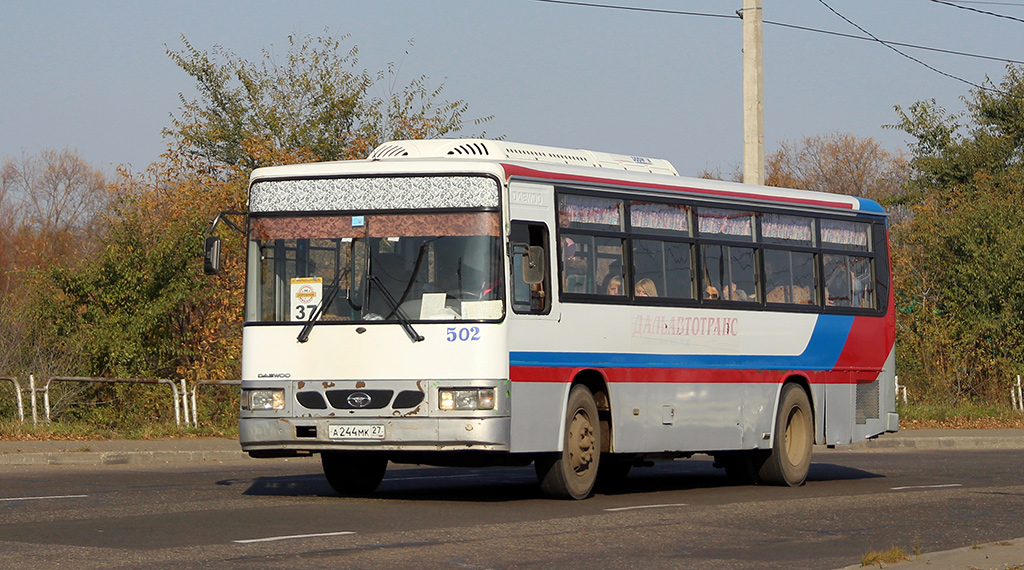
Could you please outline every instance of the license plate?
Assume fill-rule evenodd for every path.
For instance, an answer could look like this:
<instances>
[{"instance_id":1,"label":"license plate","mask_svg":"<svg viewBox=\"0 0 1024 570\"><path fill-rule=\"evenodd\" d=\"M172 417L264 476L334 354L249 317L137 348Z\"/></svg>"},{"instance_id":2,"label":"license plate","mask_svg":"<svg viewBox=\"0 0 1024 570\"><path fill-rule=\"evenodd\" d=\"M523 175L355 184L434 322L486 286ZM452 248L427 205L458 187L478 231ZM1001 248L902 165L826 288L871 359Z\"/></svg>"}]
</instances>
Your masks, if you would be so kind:
<instances>
[{"instance_id":1,"label":"license plate","mask_svg":"<svg viewBox=\"0 0 1024 570\"><path fill-rule=\"evenodd\" d=\"M385 429L383 425L329 425L329 435L330 439L384 439L385 435Z\"/></svg>"}]
</instances>

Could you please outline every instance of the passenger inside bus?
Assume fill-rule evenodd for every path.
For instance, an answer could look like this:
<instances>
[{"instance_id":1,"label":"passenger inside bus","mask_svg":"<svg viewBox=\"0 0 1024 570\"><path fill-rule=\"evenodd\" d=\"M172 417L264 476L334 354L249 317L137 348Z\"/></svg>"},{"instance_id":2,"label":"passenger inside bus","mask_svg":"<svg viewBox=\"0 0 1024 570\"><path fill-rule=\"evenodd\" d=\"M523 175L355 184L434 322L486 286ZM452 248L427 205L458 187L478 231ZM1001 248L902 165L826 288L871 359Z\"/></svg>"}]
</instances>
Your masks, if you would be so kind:
<instances>
[{"instance_id":1,"label":"passenger inside bus","mask_svg":"<svg viewBox=\"0 0 1024 570\"><path fill-rule=\"evenodd\" d=\"M623 295L622 279L617 275L612 275L608 281L605 292L608 295L620 296Z\"/></svg>"},{"instance_id":2,"label":"passenger inside bus","mask_svg":"<svg viewBox=\"0 0 1024 570\"><path fill-rule=\"evenodd\" d=\"M658 297L657 289L653 280L646 278L637 282L636 287L636 295L639 297Z\"/></svg>"}]
</instances>

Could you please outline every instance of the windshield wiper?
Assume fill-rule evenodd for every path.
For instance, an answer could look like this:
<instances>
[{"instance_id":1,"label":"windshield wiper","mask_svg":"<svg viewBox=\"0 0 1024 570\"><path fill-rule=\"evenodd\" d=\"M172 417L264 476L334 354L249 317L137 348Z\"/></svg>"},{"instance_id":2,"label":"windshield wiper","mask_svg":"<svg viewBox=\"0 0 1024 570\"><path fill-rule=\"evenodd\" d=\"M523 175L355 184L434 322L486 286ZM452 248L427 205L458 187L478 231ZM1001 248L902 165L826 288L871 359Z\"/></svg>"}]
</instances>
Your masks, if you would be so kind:
<instances>
[{"instance_id":1,"label":"windshield wiper","mask_svg":"<svg viewBox=\"0 0 1024 570\"><path fill-rule=\"evenodd\" d=\"M391 294L375 275L371 274L366 277L368 285L375 285L391 308L392 308L392 314L396 316L403 329L413 342L417 342L425 340L423 336L418 334L413 327L409 319L399 307L398 303Z\"/></svg>"},{"instance_id":2,"label":"windshield wiper","mask_svg":"<svg viewBox=\"0 0 1024 570\"><path fill-rule=\"evenodd\" d=\"M347 269L338 273L329 287L324 299L310 316L297 337L297 342L302 343L307 342L312 329L317 322L321 314L329 308L340 289L342 278L347 273Z\"/></svg>"}]
</instances>

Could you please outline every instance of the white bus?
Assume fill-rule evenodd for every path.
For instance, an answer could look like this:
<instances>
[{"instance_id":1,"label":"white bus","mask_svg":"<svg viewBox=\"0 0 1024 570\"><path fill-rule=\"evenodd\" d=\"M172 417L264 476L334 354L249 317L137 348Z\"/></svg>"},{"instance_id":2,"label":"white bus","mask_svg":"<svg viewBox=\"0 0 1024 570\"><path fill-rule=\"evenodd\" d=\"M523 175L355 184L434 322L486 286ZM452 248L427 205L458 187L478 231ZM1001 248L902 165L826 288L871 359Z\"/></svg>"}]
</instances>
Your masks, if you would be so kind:
<instances>
[{"instance_id":1,"label":"white bus","mask_svg":"<svg viewBox=\"0 0 1024 570\"><path fill-rule=\"evenodd\" d=\"M898 429L894 389L894 327L885 213L875 202L852 197L680 177L665 160L495 141L467 140L390 141L365 160L260 168L251 175L246 226L248 254L242 361L241 445L253 458L320 454L327 481L340 494L373 492L390 462L444 465L534 464L545 496L580 499L653 459L708 454L735 480L797 486L806 478L813 444L843 445ZM219 268L219 244L212 237L207 244L210 266Z\"/></svg>"}]
</instances>

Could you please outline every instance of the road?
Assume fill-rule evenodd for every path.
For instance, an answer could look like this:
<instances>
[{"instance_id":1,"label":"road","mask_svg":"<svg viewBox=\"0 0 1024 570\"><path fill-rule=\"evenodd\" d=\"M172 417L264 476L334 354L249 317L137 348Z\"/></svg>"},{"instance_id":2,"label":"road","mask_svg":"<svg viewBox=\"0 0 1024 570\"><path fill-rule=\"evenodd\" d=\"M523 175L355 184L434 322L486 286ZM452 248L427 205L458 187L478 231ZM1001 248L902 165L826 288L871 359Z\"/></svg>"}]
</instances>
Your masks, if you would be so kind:
<instances>
[{"instance_id":1,"label":"road","mask_svg":"<svg viewBox=\"0 0 1024 570\"><path fill-rule=\"evenodd\" d=\"M1024 450L851 452L830 450L816 453L807 484L798 488L731 486L705 455L634 470L621 490L578 502L542 500L531 468L444 469L416 467L391 469L379 491L370 498L335 497L320 472L317 459L253 460L170 465L42 466L0 466L0 568L194 567L461 568L836 568L858 563L864 553L894 545L927 552L1024 536L1024 482L1021 478Z\"/></svg>"}]
</instances>

